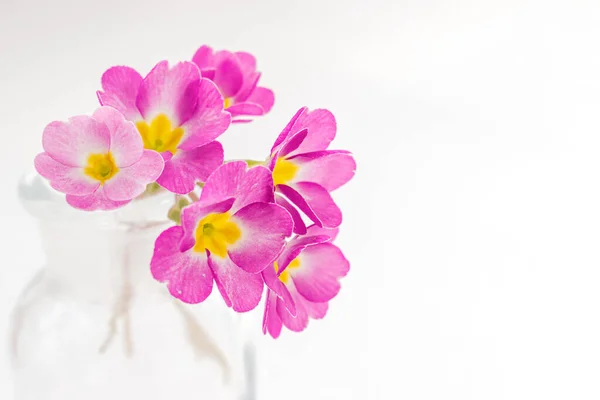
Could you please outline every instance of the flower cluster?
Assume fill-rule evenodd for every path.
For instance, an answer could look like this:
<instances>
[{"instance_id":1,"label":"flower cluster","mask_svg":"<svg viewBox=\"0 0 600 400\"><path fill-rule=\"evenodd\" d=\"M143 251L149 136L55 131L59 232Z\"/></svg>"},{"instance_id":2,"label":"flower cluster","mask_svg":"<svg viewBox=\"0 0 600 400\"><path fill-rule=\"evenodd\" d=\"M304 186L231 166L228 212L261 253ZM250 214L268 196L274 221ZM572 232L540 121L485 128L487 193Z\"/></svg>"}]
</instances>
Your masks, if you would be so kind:
<instances>
[{"instance_id":1,"label":"flower cluster","mask_svg":"<svg viewBox=\"0 0 600 400\"><path fill-rule=\"evenodd\" d=\"M175 224L157 237L150 268L155 279L166 284L171 294L185 303L201 303L211 294L214 283L227 306L238 312L246 312L258 307L266 285L266 296L263 331L276 338L284 325L291 331L304 331L310 317L317 319L325 317L329 302L340 290L339 280L348 273L349 263L334 242L343 216L330 193L353 178L356 164L348 151L328 149L336 134L336 120L329 110L301 108L281 132L264 161L224 161L223 147L217 140L233 123L247 122L270 111L274 103L274 92L258 85L261 74L256 72L256 58L247 52L216 51L203 45L190 60L171 65L162 60L144 77L131 67L117 66L108 69L101 78L101 89L97 93L101 106L90 116L75 116L64 122L55 120L44 129L42 140L44 151L35 158L35 167L54 189L64 193L70 206L87 211L117 209L160 187L175 194L177 212L168 214ZM193 190L202 187L199 197Z\"/></svg>"}]
</instances>

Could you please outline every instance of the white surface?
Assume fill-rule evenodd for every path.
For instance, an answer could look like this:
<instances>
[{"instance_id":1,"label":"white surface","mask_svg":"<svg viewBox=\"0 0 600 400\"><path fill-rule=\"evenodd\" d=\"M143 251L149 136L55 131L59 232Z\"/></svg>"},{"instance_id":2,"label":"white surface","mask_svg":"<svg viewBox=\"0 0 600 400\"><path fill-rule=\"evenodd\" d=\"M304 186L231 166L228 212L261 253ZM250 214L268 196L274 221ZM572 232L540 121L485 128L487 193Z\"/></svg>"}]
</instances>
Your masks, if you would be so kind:
<instances>
[{"instance_id":1,"label":"white surface","mask_svg":"<svg viewBox=\"0 0 600 400\"><path fill-rule=\"evenodd\" d=\"M248 126L233 128L224 138L228 157L261 157L298 106L329 107L339 117L339 131L335 147L353 149L360 166L355 181L335 194L346 215L340 244L354 267L326 320L314 323L301 335L287 334L275 342L267 338L261 341L261 399L566 399L597 399L600 395L599 254L600 91L600 6L597 1L444 1L440 0L259 2L159 1L1 1L0 6L0 110L3 148L0 169L5 191L1 198L0 333L18 291L43 260L33 223L17 205L14 185L39 148L41 131L47 122L94 110L100 74L111 64L129 64L145 72L162 57L173 61L189 58L200 44L255 52L265 85L276 89L277 103L270 115ZM0 399L8 397L10 381L0 356Z\"/></svg>"}]
</instances>

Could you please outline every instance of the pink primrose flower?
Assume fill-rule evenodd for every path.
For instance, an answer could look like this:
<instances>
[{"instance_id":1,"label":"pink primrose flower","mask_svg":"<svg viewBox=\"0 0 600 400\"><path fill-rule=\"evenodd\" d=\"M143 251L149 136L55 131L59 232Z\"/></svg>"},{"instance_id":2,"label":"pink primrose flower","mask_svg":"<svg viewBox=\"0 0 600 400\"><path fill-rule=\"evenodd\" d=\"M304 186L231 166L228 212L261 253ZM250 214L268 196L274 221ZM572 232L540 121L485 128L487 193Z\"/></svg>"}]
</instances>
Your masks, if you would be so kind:
<instances>
[{"instance_id":1,"label":"pink primrose flower","mask_svg":"<svg viewBox=\"0 0 600 400\"><path fill-rule=\"evenodd\" d=\"M214 52L212 48L204 45L197 50L192 60L201 70L202 76L211 80L216 84L224 98L224 107L233 116L233 122L250 122L249 116L260 116L269 112L274 103L274 94L270 89L259 87L258 83L261 73L256 71L256 60L254 56L245 52L230 52L225 50Z\"/></svg>"},{"instance_id":2,"label":"pink primrose flower","mask_svg":"<svg viewBox=\"0 0 600 400\"><path fill-rule=\"evenodd\" d=\"M271 265L285 245L285 238L291 235L293 223L287 211L273 202L273 185L270 171L261 165L248 169L245 162L238 161L224 164L209 176L198 201L183 209L181 225L169 228L158 237L150 268L155 279L166 283L172 295L187 303L199 303L206 299L211 293L214 280L227 305L240 313L251 310L258 305L263 291L264 283L260 272Z\"/></svg>"},{"instance_id":3,"label":"pink primrose flower","mask_svg":"<svg viewBox=\"0 0 600 400\"><path fill-rule=\"evenodd\" d=\"M332 113L324 109L309 110L305 107L300 109L280 134L272 148L267 164L272 173L277 194L276 203L287 209L293 217L295 234L305 234L306 227L299 212L290 202L294 204L318 226L329 228L338 227L342 221L342 214L329 193L345 184L354 176L356 165L354 158L348 151L338 150L326 150L336 134L336 122Z\"/></svg>"},{"instance_id":4,"label":"pink primrose flower","mask_svg":"<svg viewBox=\"0 0 600 400\"><path fill-rule=\"evenodd\" d=\"M156 180L163 171L164 163L161 155L152 150L145 150L141 139L134 125L125 119L121 113L110 107L101 107L91 116L77 116L70 118L68 122L55 121L49 124L43 132L42 144L45 151L37 156L34 163L37 170L43 177L49 180L52 187L66 195L67 202L74 207L85 210L108 210L117 208L126 204L144 192L146 185Z\"/></svg>"},{"instance_id":5,"label":"pink primrose flower","mask_svg":"<svg viewBox=\"0 0 600 400\"><path fill-rule=\"evenodd\" d=\"M117 66L109 69L102 75L102 90L97 93L101 104L111 106L123 113L127 119L134 122L142 139L145 148L159 152L165 160L164 171L156 182L171 192L185 195L194 189L196 181L204 181L223 161L223 150L221 144L213 141L229 127L232 117L223 110L223 99L216 86L208 79L202 78L198 67L190 62L179 63L170 68L166 60L157 64L145 78L133 69L125 66Z\"/></svg>"},{"instance_id":6,"label":"pink primrose flower","mask_svg":"<svg viewBox=\"0 0 600 400\"><path fill-rule=\"evenodd\" d=\"M324 317L328 308L328 302L337 295L340 289L339 279L347 274L349 270L349 263L338 247L331 243L337 234L337 229L328 230L312 224L307 230L306 235L298 236L289 241L273 266L265 269L262 273L265 282L268 287L263 322L263 333L269 333L273 338L277 338L281 333L282 325L295 332L303 331L307 326L309 318L320 319Z\"/></svg>"}]
</instances>

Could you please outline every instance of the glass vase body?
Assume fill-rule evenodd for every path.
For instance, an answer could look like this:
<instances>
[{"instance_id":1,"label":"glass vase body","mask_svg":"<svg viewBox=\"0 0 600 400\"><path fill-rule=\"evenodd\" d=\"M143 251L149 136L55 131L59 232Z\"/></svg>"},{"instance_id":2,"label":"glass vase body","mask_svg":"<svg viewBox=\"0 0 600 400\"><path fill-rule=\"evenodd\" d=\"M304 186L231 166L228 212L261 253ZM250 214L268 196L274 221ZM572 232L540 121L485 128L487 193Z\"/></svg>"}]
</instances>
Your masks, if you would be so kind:
<instances>
[{"instance_id":1,"label":"glass vase body","mask_svg":"<svg viewBox=\"0 0 600 400\"><path fill-rule=\"evenodd\" d=\"M149 265L156 237L171 224L166 218L168 209L173 203L173 195L164 193L137 200L118 210L107 212L85 212L69 208L62 195L52 190L39 176L33 175L22 180L19 190L23 205L39 222L41 238L46 255L46 265L24 291L13 313L10 349L12 355L15 400L100 400L113 399L158 400L173 398L221 400L253 400L253 349L244 333L243 321L225 305L216 291L203 304L187 305L171 297L166 288L151 277Z\"/></svg>"}]
</instances>

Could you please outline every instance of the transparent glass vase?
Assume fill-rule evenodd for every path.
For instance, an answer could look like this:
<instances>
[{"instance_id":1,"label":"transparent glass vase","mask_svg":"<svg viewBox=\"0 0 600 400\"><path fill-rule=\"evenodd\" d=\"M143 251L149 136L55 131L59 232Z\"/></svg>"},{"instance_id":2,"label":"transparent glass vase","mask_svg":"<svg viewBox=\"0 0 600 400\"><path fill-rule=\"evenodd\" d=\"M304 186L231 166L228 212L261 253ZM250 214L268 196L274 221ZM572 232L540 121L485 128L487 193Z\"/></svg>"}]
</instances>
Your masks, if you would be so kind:
<instances>
[{"instance_id":1,"label":"transparent glass vase","mask_svg":"<svg viewBox=\"0 0 600 400\"><path fill-rule=\"evenodd\" d=\"M24 178L19 187L21 200L26 209L38 219L47 264L24 291L13 313L10 349L12 356L16 400L90 400L127 399L162 400L172 398L223 400L254 400L253 348L243 328L243 321L224 304L217 292L205 302L198 305L186 305L172 298L164 286L151 278L149 265L156 236L170 224L166 219L167 211L173 202L173 194L159 194L135 201L121 209L109 212L84 212L69 208L62 195L52 190L37 174Z\"/></svg>"}]
</instances>

